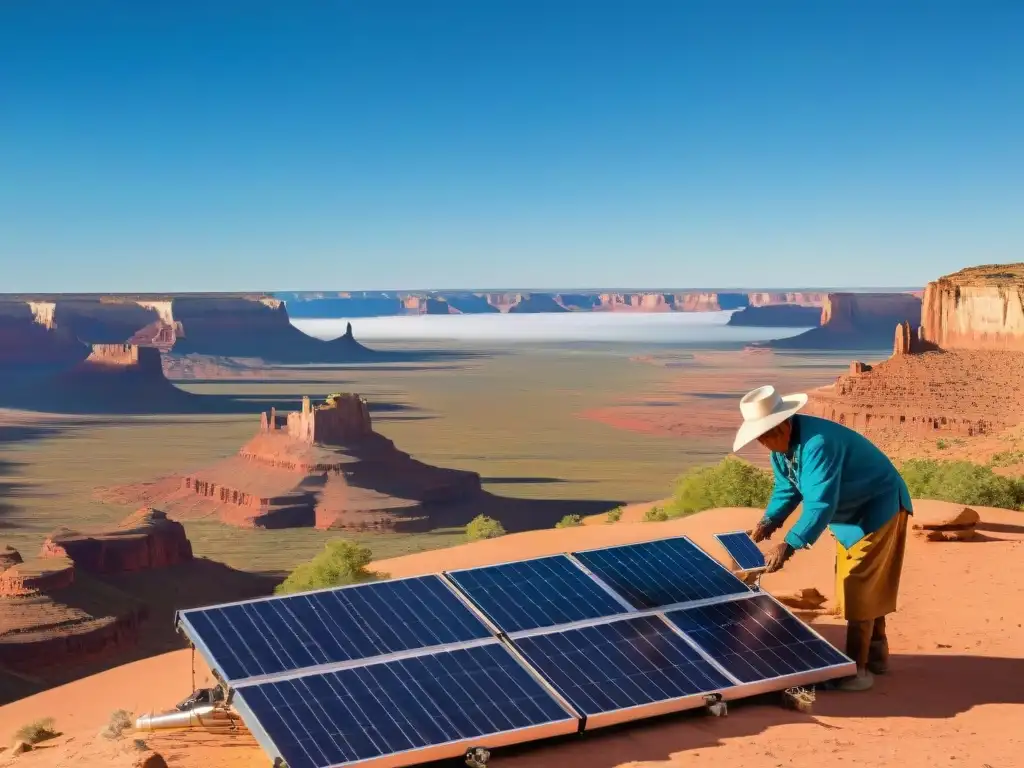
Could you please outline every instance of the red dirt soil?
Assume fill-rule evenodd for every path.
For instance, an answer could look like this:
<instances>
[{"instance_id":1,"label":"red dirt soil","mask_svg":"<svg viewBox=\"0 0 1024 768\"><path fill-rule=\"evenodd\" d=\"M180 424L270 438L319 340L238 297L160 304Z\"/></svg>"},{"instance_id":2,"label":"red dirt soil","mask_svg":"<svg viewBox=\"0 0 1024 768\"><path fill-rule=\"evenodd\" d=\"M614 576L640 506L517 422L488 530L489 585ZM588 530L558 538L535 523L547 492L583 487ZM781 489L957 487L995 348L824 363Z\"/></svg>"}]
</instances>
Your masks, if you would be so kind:
<instances>
[{"instance_id":1,"label":"red dirt soil","mask_svg":"<svg viewBox=\"0 0 1024 768\"><path fill-rule=\"evenodd\" d=\"M890 619L891 673L876 680L876 689L862 694L820 693L810 716L766 704L734 703L727 718L676 716L494 755L493 761L507 768L668 768L676 766L741 765L747 768L817 768L824 763L933 768L939 764L975 767L1019 766L1024 742L1024 688L1013 683L1024 678L1024 589L1015 566L1024 554L1024 514L978 507L982 538L975 543L937 543L910 536L898 612ZM192 690L190 653L181 651L125 666L0 708L0 732L8 733L33 720L52 716L65 735L47 743L47 748L17 758L19 767L50 768L73 764L82 768L106 766L126 748L96 735L114 709L125 708L138 714L169 708ZM665 523L589 525L583 528L537 531L379 562L373 566L399 576L687 533L716 557L725 557L711 538L714 532L750 527L760 515L759 509L716 510ZM263 768L268 760L249 737L176 732L144 735L149 747L164 755L171 768ZM761 586L776 594L814 587L828 598L823 611L802 614L832 642L842 645L842 623L828 614L833 594L834 550L828 537L812 550L797 554L780 573L765 576ZM200 666L197 685L209 685L208 673ZM916 502L921 515L927 514L927 502Z\"/></svg>"}]
</instances>

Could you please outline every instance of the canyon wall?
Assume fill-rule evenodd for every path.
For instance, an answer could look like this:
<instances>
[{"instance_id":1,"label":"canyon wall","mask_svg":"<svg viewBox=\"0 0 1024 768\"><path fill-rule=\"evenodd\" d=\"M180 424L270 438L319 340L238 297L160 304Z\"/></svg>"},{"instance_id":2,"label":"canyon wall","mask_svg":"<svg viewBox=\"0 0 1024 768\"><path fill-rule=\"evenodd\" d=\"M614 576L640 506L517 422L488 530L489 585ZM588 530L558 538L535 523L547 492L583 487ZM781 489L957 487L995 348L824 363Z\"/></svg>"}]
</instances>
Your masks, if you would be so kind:
<instances>
[{"instance_id":1,"label":"canyon wall","mask_svg":"<svg viewBox=\"0 0 1024 768\"><path fill-rule=\"evenodd\" d=\"M981 349L1024 350L1024 263L1003 265L991 265L968 268L929 283L924 294L921 323L924 340L944 349Z\"/></svg>"},{"instance_id":2,"label":"canyon wall","mask_svg":"<svg viewBox=\"0 0 1024 768\"><path fill-rule=\"evenodd\" d=\"M733 313L727 324L731 326L748 326L768 328L776 327L780 328L787 327L812 328L819 325L822 313L819 307L792 304L749 306Z\"/></svg>"},{"instance_id":3,"label":"canyon wall","mask_svg":"<svg viewBox=\"0 0 1024 768\"><path fill-rule=\"evenodd\" d=\"M774 340L757 346L781 349L818 349L823 350L842 349L880 350L892 348L894 328L900 323L909 322L916 326L921 314L921 300L909 293L829 293L821 309L820 326L793 337Z\"/></svg>"},{"instance_id":4,"label":"canyon wall","mask_svg":"<svg viewBox=\"0 0 1024 768\"><path fill-rule=\"evenodd\" d=\"M85 359L89 352L88 347L66 330L57 327L54 317L55 306L51 303L16 301L0 301L0 369L34 367L61 367L75 364Z\"/></svg>"}]
</instances>

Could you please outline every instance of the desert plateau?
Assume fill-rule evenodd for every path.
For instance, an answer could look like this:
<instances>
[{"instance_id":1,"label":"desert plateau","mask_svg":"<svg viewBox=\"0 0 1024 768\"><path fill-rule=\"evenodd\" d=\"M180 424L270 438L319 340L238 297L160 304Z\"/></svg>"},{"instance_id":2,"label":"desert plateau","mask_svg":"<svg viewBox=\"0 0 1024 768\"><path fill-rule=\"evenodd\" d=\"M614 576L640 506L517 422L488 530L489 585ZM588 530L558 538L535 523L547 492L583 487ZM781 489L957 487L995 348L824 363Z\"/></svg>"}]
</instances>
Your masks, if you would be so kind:
<instances>
[{"instance_id":1,"label":"desert plateau","mask_svg":"<svg viewBox=\"0 0 1024 768\"><path fill-rule=\"evenodd\" d=\"M1024 768L1024 154L1024 3L690 2L427 2L159 3L42 0L0 6L0 768L817 768Z\"/></svg>"}]
</instances>

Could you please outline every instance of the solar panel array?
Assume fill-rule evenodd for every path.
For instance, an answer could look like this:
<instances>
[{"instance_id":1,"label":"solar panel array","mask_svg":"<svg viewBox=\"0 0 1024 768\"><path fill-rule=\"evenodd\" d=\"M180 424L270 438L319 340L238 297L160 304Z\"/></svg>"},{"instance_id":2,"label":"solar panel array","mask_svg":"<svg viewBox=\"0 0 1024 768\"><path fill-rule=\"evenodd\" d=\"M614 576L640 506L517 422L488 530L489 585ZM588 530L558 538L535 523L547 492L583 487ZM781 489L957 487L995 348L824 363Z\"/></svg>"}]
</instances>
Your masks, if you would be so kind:
<instances>
[{"instance_id":1,"label":"solar panel array","mask_svg":"<svg viewBox=\"0 0 1024 768\"><path fill-rule=\"evenodd\" d=\"M233 703L265 751L294 768L349 766L403 766L460 755L470 746L498 747L699 706L709 694L733 698L853 674L854 664L767 595L753 592L686 537L551 556L422 577L385 581L180 612L179 625L218 676L233 689Z\"/></svg>"},{"instance_id":2,"label":"solar panel array","mask_svg":"<svg viewBox=\"0 0 1024 768\"><path fill-rule=\"evenodd\" d=\"M720 542L741 570L748 571L763 569L766 563L764 555L750 536L744 531L718 534L714 537Z\"/></svg>"}]
</instances>

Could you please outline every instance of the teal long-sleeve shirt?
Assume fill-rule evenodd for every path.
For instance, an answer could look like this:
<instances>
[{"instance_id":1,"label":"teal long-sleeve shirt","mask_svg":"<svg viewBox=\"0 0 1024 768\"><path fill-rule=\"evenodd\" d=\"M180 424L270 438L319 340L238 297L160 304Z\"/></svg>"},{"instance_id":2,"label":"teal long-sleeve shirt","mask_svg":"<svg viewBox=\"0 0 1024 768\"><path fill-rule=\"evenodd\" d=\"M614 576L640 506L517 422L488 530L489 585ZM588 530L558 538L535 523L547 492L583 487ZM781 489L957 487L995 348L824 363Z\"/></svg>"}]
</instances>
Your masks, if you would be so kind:
<instances>
[{"instance_id":1,"label":"teal long-sleeve shirt","mask_svg":"<svg viewBox=\"0 0 1024 768\"><path fill-rule=\"evenodd\" d=\"M771 453L774 482L773 493L764 517L780 526L802 502L802 513L784 539L796 550L814 544L828 526L843 547L850 548L867 535L880 529L903 508L912 513L911 501L906 484L888 457L864 436L838 423L805 415L799 414L793 417L793 435L788 453Z\"/></svg>"}]
</instances>

